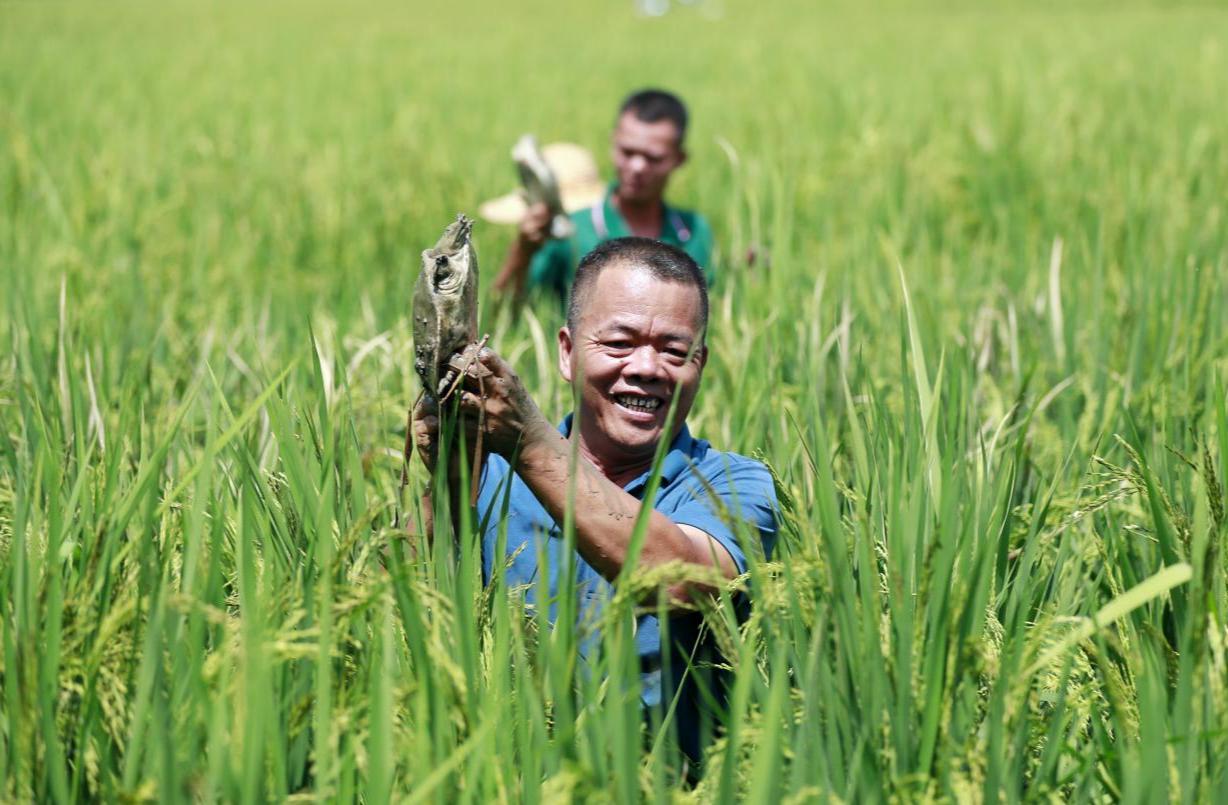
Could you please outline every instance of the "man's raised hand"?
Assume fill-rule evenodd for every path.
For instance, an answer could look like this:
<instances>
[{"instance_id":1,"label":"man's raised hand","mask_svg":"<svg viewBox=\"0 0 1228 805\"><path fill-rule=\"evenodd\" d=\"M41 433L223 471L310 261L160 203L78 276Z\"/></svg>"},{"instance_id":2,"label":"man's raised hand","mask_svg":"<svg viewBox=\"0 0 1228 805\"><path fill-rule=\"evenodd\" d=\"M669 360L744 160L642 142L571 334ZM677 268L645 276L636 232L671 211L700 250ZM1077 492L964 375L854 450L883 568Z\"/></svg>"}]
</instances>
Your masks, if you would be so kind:
<instances>
[{"instance_id":1,"label":"man's raised hand","mask_svg":"<svg viewBox=\"0 0 1228 805\"><path fill-rule=\"evenodd\" d=\"M466 373L462 386L461 407L472 434L481 426L485 449L510 459L521 442L552 431L552 427L530 396L519 377L505 361L489 348L482 348L477 357L477 365Z\"/></svg>"},{"instance_id":2,"label":"man's raised hand","mask_svg":"<svg viewBox=\"0 0 1228 805\"><path fill-rule=\"evenodd\" d=\"M532 251L537 251L545 242L550 232L551 216L548 206L543 202L539 202L528 207L519 225L519 236L523 245Z\"/></svg>"}]
</instances>

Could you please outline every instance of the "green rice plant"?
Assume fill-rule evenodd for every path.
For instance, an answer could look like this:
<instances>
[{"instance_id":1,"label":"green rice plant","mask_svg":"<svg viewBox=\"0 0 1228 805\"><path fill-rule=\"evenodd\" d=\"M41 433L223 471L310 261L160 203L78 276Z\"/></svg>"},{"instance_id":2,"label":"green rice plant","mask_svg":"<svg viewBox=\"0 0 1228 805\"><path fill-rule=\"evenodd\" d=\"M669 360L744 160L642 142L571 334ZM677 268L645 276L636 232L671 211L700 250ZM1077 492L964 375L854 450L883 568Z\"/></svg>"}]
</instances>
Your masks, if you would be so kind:
<instances>
[{"instance_id":1,"label":"green rice plant","mask_svg":"<svg viewBox=\"0 0 1228 805\"><path fill-rule=\"evenodd\" d=\"M375 2L356 5L0 5L0 502L0 798L7 800L547 802L564 801L1219 801L1228 799L1228 517L1228 334L1224 12L1211 7L1055 6L680 4L662 19L636 18L629 4L503 6L468 0L440 9ZM524 130L603 151L612 109L625 91L647 82L676 88L692 106L691 159L670 196L711 216L720 246L703 390L688 423L695 434L769 464L781 499L779 550L697 607L724 656L694 658L686 672L707 680L717 662L730 676L727 706L701 727L711 737L701 769L686 768L669 735L674 703L643 714L632 628L670 572L628 569L601 620L574 630L575 602L563 596L558 629L499 573L483 583L477 526L467 511L428 542L418 495L430 481L416 459L400 489L406 410L417 394L406 315L416 256L447 220L515 182L506 147ZM535 299L521 316L485 305L483 327L554 418L571 408L550 340L562 317L555 300ZM488 277L512 233L481 224L476 237Z\"/></svg>"}]
</instances>

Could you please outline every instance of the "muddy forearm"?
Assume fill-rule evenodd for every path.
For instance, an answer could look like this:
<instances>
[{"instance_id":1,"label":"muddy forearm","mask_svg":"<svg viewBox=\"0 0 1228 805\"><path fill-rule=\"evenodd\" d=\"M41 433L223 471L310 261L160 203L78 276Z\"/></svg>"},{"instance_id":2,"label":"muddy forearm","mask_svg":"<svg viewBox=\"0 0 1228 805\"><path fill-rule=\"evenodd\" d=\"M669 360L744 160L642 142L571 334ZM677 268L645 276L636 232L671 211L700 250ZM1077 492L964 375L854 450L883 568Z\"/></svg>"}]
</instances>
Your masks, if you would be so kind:
<instances>
[{"instance_id":1,"label":"muddy forearm","mask_svg":"<svg viewBox=\"0 0 1228 805\"><path fill-rule=\"evenodd\" d=\"M610 581L616 579L626 561L641 502L602 475L584 459L576 458L575 466L573 515L577 538L577 548L588 563ZM517 463L517 472L556 521L560 523L564 521L572 486L570 443L558 431L526 441ZM638 564L645 567L678 560L706 566L712 566L712 554L704 555L684 532L664 515L654 510L650 514Z\"/></svg>"}]
</instances>

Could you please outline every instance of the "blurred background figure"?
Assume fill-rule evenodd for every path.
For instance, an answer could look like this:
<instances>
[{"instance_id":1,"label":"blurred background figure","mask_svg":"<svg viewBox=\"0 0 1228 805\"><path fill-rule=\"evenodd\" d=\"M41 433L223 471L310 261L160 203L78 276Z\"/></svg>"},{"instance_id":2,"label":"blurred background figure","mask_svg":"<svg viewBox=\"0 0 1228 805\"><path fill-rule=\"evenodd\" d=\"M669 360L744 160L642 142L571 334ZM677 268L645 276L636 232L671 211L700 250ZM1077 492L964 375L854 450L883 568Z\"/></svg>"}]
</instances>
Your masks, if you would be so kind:
<instances>
[{"instance_id":1,"label":"blurred background figure","mask_svg":"<svg viewBox=\"0 0 1228 805\"><path fill-rule=\"evenodd\" d=\"M574 224L574 235L564 239L549 239L550 215L545 203L527 206L519 192L485 202L479 212L487 221L519 225L518 237L513 241L493 286L495 293L520 299L528 288L543 288L565 301L580 259L599 244L614 238L633 235L652 238L681 248L703 268L710 284L714 279L710 263L713 238L710 225L699 213L670 206L663 199L671 175L686 162L685 139L688 123L687 108L677 96L663 90L647 89L632 93L621 105L613 133L611 155L616 178L603 190L592 155L579 146L557 142L541 149L558 183L564 207Z\"/></svg>"},{"instance_id":2,"label":"blurred background figure","mask_svg":"<svg viewBox=\"0 0 1228 805\"><path fill-rule=\"evenodd\" d=\"M697 8L703 16L710 18L718 18L723 16L723 9L720 0L674 0L671 4L671 0L633 0L633 7L638 14L648 17L662 17L669 13L673 7L684 6L689 6Z\"/></svg>"}]
</instances>

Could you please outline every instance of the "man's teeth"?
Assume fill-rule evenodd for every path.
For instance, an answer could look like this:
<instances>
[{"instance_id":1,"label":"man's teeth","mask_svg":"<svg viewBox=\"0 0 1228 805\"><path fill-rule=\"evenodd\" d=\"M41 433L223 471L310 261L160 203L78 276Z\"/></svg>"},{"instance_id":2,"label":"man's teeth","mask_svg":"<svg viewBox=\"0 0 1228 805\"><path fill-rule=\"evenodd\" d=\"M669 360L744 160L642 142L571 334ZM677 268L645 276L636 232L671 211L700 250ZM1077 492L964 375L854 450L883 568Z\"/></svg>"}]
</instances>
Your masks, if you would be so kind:
<instances>
[{"instance_id":1,"label":"man's teeth","mask_svg":"<svg viewBox=\"0 0 1228 805\"><path fill-rule=\"evenodd\" d=\"M632 410L643 412L651 412L657 409L661 403L660 399L648 397L641 397L630 395L616 395L615 399L621 405Z\"/></svg>"}]
</instances>

